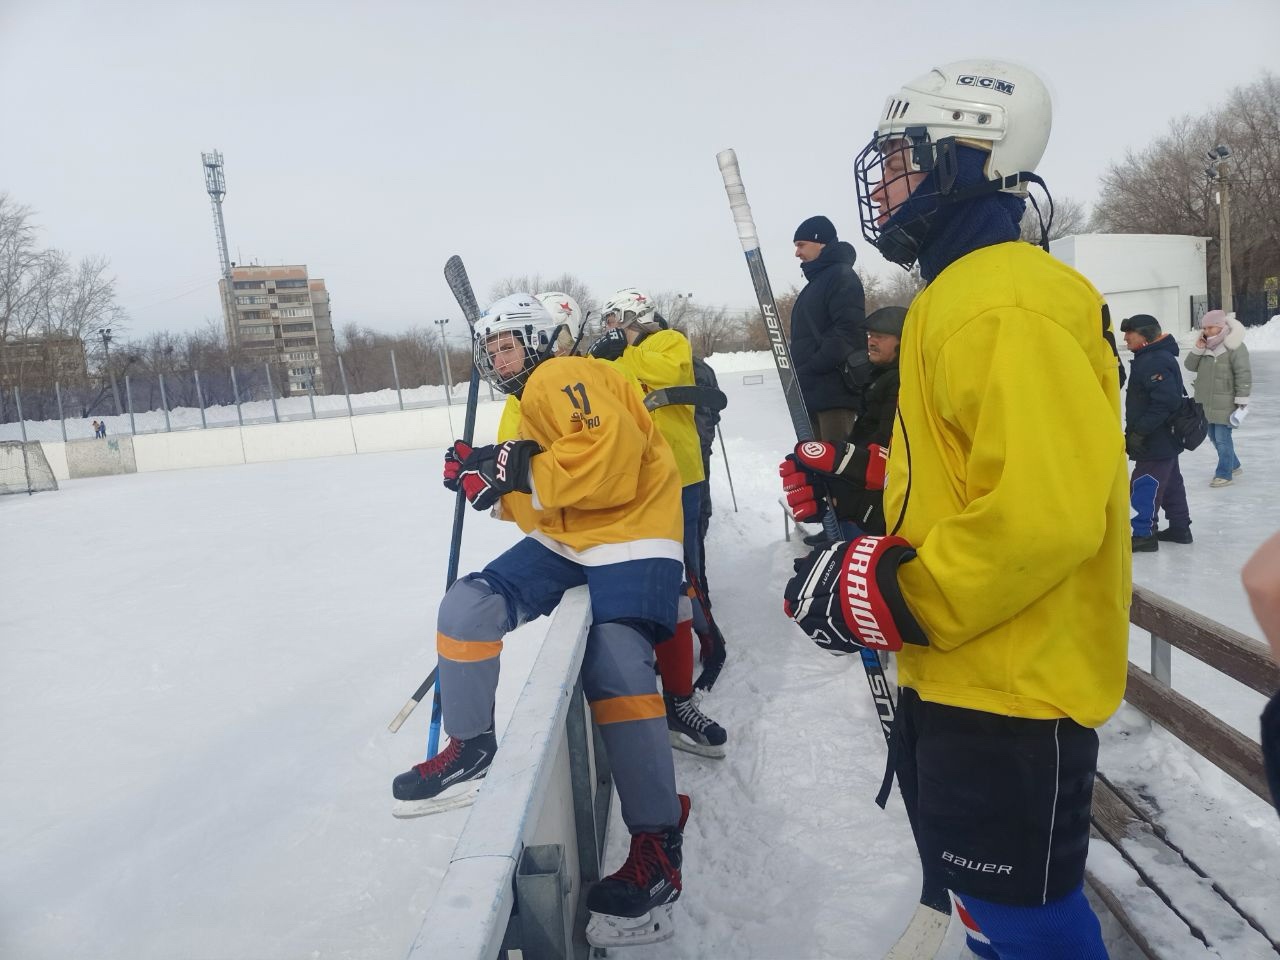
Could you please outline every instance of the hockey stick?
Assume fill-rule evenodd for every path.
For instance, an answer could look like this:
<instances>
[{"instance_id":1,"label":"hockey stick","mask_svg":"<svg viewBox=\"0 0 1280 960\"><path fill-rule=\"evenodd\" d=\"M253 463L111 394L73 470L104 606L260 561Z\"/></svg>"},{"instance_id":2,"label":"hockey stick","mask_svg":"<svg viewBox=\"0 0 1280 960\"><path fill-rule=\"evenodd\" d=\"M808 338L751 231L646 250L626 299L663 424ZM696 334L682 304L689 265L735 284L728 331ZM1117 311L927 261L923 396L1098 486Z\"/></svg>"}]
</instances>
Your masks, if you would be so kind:
<instances>
[{"instance_id":1,"label":"hockey stick","mask_svg":"<svg viewBox=\"0 0 1280 960\"><path fill-rule=\"evenodd\" d=\"M441 706L437 665L391 723L388 730L395 733L431 688L435 686L428 742L428 758L435 756L438 750L441 721ZM446 263L444 270L446 280L467 322L474 346L474 326L481 313L461 258L454 254ZM446 578L446 590L457 580L461 539L467 503L463 492L460 488L456 498ZM469 382L462 440L468 444L473 441L479 386L479 371L473 360Z\"/></svg>"},{"instance_id":2,"label":"hockey stick","mask_svg":"<svg viewBox=\"0 0 1280 960\"><path fill-rule=\"evenodd\" d=\"M729 148L717 154L717 160L749 271L794 430L799 442L812 441L814 435L763 260L757 233L746 195L735 151ZM889 741L895 717L895 703L877 653L869 648L862 648L860 655L885 739ZM937 935L937 946L941 944L951 907L948 891L925 876L920 906L901 942L919 935L921 918L933 922L924 925L942 929ZM838 522L833 511L828 510L823 518L823 530L831 541L841 539Z\"/></svg>"},{"instance_id":3,"label":"hockey stick","mask_svg":"<svg viewBox=\"0 0 1280 960\"><path fill-rule=\"evenodd\" d=\"M644 405L649 412L668 405L685 405L708 408L716 413L727 407L727 397L718 388L698 385L677 385L649 391L644 397Z\"/></svg>"}]
</instances>

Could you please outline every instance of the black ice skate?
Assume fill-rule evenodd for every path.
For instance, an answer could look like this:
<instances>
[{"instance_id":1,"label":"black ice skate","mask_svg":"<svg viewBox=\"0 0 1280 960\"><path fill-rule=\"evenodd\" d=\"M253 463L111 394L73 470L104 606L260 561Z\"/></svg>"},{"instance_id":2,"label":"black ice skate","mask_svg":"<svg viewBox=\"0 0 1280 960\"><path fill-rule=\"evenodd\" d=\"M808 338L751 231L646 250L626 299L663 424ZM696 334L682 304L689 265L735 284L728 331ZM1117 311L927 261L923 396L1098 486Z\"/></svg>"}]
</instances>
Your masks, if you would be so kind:
<instances>
[{"instance_id":1,"label":"black ice skate","mask_svg":"<svg viewBox=\"0 0 1280 960\"><path fill-rule=\"evenodd\" d=\"M445 749L435 757L416 765L413 769L396 777L393 782L393 815L399 818L411 818L433 814L469 805L475 798L496 751L496 737L492 730L468 740L451 739Z\"/></svg>"},{"instance_id":2,"label":"black ice skate","mask_svg":"<svg viewBox=\"0 0 1280 960\"><path fill-rule=\"evenodd\" d=\"M681 816L677 826L664 832L633 834L627 861L618 871L595 884L588 893L587 906L591 913L586 932L587 941L593 946L601 948L643 945L664 941L673 935L672 906L681 894L682 834L690 812L689 796L679 794Z\"/></svg>"},{"instance_id":3,"label":"black ice skate","mask_svg":"<svg viewBox=\"0 0 1280 960\"><path fill-rule=\"evenodd\" d=\"M722 727L700 712L692 697L681 697L670 694L664 694L670 742L673 748L710 758L724 758L727 733Z\"/></svg>"}]
</instances>

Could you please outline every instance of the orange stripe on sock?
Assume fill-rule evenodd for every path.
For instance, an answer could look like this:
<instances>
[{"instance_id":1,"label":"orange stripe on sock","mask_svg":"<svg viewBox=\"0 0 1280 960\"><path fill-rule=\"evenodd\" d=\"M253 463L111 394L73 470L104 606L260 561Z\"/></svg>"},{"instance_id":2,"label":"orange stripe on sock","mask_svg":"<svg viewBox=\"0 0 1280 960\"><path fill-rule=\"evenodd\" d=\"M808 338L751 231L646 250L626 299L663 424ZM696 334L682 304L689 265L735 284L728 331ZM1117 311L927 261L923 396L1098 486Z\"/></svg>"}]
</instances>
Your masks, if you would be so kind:
<instances>
[{"instance_id":1,"label":"orange stripe on sock","mask_svg":"<svg viewBox=\"0 0 1280 960\"><path fill-rule=\"evenodd\" d=\"M655 693L651 694L617 697L591 703L591 708L594 721L599 725L638 720L665 718L666 714L665 704L661 696Z\"/></svg>"},{"instance_id":2,"label":"orange stripe on sock","mask_svg":"<svg viewBox=\"0 0 1280 960\"><path fill-rule=\"evenodd\" d=\"M437 631L437 651L439 656L456 662L471 662L482 661L498 657L503 649L502 641L459 641Z\"/></svg>"}]
</instances>

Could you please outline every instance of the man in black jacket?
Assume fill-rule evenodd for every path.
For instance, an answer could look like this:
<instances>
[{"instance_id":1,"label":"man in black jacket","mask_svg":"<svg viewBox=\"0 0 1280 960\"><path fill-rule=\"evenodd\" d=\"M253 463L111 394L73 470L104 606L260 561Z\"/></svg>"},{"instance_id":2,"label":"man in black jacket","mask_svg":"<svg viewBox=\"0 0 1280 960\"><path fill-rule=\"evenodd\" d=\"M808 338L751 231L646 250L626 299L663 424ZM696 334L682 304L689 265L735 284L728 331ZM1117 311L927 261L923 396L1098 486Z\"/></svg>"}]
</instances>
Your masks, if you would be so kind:
<instances>
[{"instance_id":1,"label":"man in black jacket","mask_svg":"<svg viewBox=\"0 0 1280 960\"><path fill-rule=\"evenodd\" d=\"M1156 551L1160 540L1191 544L1190 518L1184 483L1178 462L1181 446L1169 422L1181 406L1184 392L1178 358L1179 348L1173 337L1163 333L1157 320L1149 315L1137 314L1122 321L1121 328L1126 346L1133 352L1125 399L1125 429L1126 451L1134 463L1130 486L1132 507L1136 513L1132 520L1132 549L1136 552ZM1163 507L1170 526L1165 530L1157 531L1158 512Z\"/></svg>"},{"instance_id":2,"label":"man in black jacket","mask_svg":"<svg viewBox=\"0 0 1280 960\"><path fill-rule=\"evenodd\" d=\"M794 453L780 465L785 495L796 521L820 519L826 502L833 505L846 538L862 534L885 535L886 521L883 511L883 492L888 453L897 407L899 387L898 350L907 309L897 306L885 306L866 317L868 352L873 371L871 380L863 390L862 411L845 443L814 442L797 444Z\"/></svg>"},{"instance_id":3,"label":"man in black jacket","mask_svg":"<svg viewBox=\"0 0 1280 960\"><path fill-rule=\"evenodd\" d=\"M800 387L818 440L846 441L861 404L857 389L850 389L841 370L846 366L858 389L870 379L871 367L866 351L863 286L853 269L856 253L850 244L838 241L835 226L823 215L807 218L794 232L795 254L808 281L791 308L790 349Z\"/></svg>"}]
</instances>

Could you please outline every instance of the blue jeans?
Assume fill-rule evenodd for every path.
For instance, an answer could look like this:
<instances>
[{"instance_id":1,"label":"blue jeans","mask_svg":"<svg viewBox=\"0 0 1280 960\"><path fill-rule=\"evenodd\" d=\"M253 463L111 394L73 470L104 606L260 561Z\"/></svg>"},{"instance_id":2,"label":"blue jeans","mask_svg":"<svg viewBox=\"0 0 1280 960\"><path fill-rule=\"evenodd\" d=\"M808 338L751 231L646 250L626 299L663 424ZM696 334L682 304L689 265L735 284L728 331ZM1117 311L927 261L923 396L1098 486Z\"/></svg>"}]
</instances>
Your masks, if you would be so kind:
<instances>
[{"instance_id":1,"label":"blue jeans","mask_svg":"<svg viewBox=\"0 0 1280 960\"><path fill-rule=\"evenodd\" d=\"M1208 427L1208 435L1218 454L1218 461L1215 471L1215 477L1231 480L1233 471L1241 465L1235 454L1232 435L1234 428L1227 424L1210 423Z\"/></svg>"}]
</instances>

